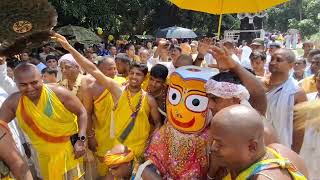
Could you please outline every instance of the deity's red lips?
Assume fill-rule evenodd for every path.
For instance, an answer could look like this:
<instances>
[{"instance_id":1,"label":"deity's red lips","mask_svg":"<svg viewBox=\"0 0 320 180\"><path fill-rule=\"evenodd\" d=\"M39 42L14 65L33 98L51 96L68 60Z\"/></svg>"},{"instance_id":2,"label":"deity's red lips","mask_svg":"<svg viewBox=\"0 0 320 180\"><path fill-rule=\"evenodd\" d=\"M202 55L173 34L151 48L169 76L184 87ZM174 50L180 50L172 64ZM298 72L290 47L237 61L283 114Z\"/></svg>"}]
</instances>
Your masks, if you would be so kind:
<instances>
[{"instance_id":1,"label":"deity's red lips","mask_svg":"<svg viewBox=\"0 0 320 180\"><path fill-rule=\"evenodd\" d=\"M189 128L193 126L195 122L195 117L191 118L193 119L189 121L184 123L179 121L175 119L172 113L172 111L170 111L170 115L172 120L174 124L182 128Z\"/></svg>"}]
</instances>

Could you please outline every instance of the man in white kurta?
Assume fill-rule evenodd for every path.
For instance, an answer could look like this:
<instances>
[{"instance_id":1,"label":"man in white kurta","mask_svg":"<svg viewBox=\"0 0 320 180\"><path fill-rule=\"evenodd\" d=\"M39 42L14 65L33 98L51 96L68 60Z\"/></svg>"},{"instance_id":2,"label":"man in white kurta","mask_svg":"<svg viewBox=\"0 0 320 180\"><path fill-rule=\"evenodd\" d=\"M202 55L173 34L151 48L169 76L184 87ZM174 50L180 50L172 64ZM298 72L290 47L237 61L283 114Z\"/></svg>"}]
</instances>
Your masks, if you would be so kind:
<instances>
[{"instance_id":1,"label":"man in white kurta","mask_svg":"<svg viewBox=\"0 0 320 180\"><path fill-rule=\"evenodd\" d=\"M276 130L279 136L280 143L290 148L296 152L299 153L302 144L304 132L305 131L294 128L293 108L295 104L306 101L306 95L302 89L298 86L298 82L289 75L289 73L292 68L295 61L295 54L290 50L284 49L280 49L275 51L272 55L271 60L269 64L270 77L266 77L264 80L264 84L266 88L267 92L267 100L268 104L266 116L267 120L271 123Z\"/></svg>"}]
</instances>

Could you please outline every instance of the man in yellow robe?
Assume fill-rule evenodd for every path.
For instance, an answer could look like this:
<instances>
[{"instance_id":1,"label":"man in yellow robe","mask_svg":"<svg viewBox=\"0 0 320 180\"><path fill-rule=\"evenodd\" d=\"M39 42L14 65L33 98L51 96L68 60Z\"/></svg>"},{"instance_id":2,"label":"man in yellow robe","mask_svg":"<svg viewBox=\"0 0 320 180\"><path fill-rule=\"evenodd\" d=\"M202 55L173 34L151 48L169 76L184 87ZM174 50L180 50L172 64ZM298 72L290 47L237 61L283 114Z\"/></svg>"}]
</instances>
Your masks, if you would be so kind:
<instances>
[{"instance_id":1,"label":"man in yellow robe","mask_svg":"<svg viewBox=\"0 0 320 180\"><path fill-rule=\"evenodd\" d=\"M315 77L314 75L311 76L306 78L300 81L299 80L299 85L305 92L306 93L312 93L317 91Z\"/></svg>"},{"instance_id":2,"label":"man in yellow robe","mask_svg":"<svg viewBox=\"0 0 320 180\"><path fill-rule=\"evenodd\" d=\"M5 101L0 110L0 119L6 122L10 122L16 116L20 127L29 138L37 154L41 176L46 180L79 179L83 176L82 164L82 160L81 156L85 153L85 147L87 119L86 112L80 101L66 89L52 85L43 85L40 73L34 65L26 63L21 65L16 68L14 73L19 92L13 94Z\"/></svg>"},{"instance_id":3,"label":"man in yellow robe","mask_svg":"<svg viewBox=\"0 0 320 180\"><path fill-rule=\"evenodd\" d=\"M128 78L128 84L124 91L123 91L118 83L112 79L104 75L94 64L84 57L72 47L64 37L56 33L53 37L57 41L68 51L72 54L75 59L85 71L91 74L97 81L100 84L110 92L113 99L118 101L114 109L112 119L110 125L110 135L116 142L122 143L132 149L138 158L143 155L146 142L151 132L150 122L157 128L161 126L160 114L157 109L157 104L154 98L145 93L141 88L141 85L145 78L148 71L147 66L142 64L135 64L130 66ZM148 121L151 116L152 121Z\"/></svg>"},{"instance_id":4,"label":"man in yellow robe","mask_svg":"<svg viewBox=\"0 0 320 180\"><path fill-rule=\"evenodd\" d=\"M89 149L95 153L97 159L101 159L105 155L107 151L111 149L113 144L110 135L110 127L111 115L112 109L114 105L114 101L118 101L112 99L112 96L109 90L100 85L92 76L86 80L87 88L84 92L83 102L88 114L88 128L87 126L88 143ZM102 73L106 76L114 79L120 85L124 83L125 79L121 77L116 76L116 65L112 57L104 57L98 62L97 66ZM98 160L97 163L97 167L99 176L105 176L107 171L108 167L106 166Z\"/></svg>"}]
</instances>

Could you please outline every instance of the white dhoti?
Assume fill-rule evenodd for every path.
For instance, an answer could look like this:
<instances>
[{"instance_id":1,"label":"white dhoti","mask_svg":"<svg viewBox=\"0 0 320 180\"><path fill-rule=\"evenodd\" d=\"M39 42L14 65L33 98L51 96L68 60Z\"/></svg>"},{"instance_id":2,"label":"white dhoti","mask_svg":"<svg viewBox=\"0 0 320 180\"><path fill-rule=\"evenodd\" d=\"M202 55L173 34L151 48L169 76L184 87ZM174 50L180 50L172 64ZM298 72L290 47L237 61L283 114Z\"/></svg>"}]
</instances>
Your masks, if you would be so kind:
<instances>
[{"instance_id":1,"label":"white dhoti","mask_svg":"<svg viewBox=\"0 0 320 180\"><path fill-rule=\"evenodd\" d=\"M266 116L267 120L271 122L272 125L275 129L279 135L280 143L290 148L292 144L293 128L293 115L294 99L294 95L298 92L299 88L297 81L290 77L288 80L278 87L272 90L267 93L267 98L268 104Z\"/></svg>"}]
</instances>

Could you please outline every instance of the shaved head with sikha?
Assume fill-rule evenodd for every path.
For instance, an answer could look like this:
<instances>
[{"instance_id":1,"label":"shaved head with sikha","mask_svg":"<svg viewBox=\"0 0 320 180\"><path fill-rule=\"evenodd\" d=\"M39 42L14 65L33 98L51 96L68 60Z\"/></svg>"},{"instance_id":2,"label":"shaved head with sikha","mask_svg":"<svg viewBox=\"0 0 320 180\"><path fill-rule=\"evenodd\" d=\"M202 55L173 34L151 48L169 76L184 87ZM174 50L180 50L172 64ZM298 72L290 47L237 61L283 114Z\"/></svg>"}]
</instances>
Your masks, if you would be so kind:
<instances>
[{"instance_id":1,"label":"shaved head with sikha","mask_svg":"<svg viewBox=\"0 0 320 180\"><path fill-rule=\"evenodd\" d=\"M222 164L233 170L243 170L249 166L258 159L265 154L264 135L264 128L262 116L254 109L243 105L234 105L225 108L218 112L214 117L211 123L210 132L212 140L211 150L216 160Z\"/></svg>"},{"instance_id":2,"label":"shaved head with sikha","mask_svg":"<svg viewBox=\"0 0 320 180\"><path fill-rule=\"evenodd\" d=\"M22 63L15 68L14 73L15 80L18 88L21 94L27 96L30 100L35 101L37 101L41 94L42 90L43 82L42 83L41 73L40 73L35 65L28 63Z\"/></svg>"}]
</instances>

